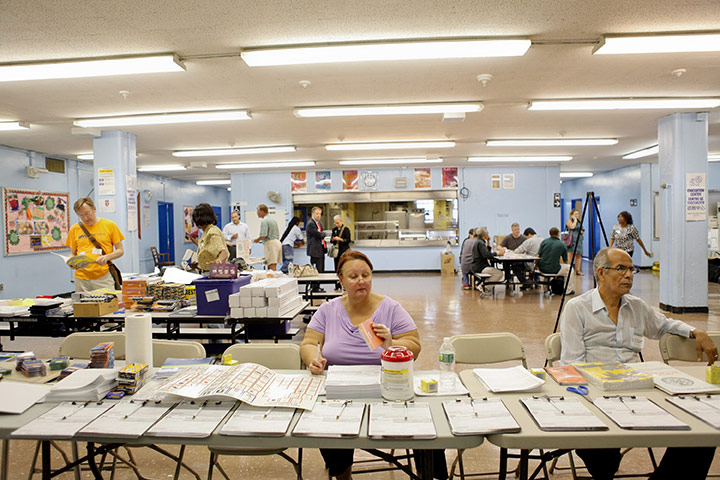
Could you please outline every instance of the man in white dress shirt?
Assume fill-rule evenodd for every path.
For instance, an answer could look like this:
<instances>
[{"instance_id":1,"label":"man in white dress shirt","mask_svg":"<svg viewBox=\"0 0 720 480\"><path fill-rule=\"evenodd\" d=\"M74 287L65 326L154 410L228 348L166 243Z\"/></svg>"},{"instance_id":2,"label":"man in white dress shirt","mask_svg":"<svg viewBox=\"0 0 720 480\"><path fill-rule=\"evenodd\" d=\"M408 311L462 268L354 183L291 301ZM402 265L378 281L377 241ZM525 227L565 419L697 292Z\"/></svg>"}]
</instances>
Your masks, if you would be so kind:
<instances>
[{"instance_id":1,"label":"man in white dress shirt","mask_svg":"<svg viewBox=\"0 0 720 480\"><path fill-rule=\"evenodd\" d=\"M560 330L562 342L561 363L566 364L581 362L636 362L643 346L644 338L659 339L663 334L668 333L695 339L699 361L706 354L711 365L719 356L716 346L703 330L696 329L680 321L667 318L642 300L629 294L633 281L633 265L631 257L621 249L605 248L595 256L593 268L598 287L568 302L561 316ZM677 478L690 479L704 479L712 462L715 448L668 448L656 471L651 475L650 480ZM612 479L619 468L621 457L619 449L579 449L575 451L583 460L594 479Z\"/></svg>"},{"instance_id":2,"label":"man in white dress shirt","mask_svg":"<svg viewBox=\"0 0 720 480\"><path fill-rule=\"evenodd\" d=\"M225 225L223 229L223 234L230 253L229 259L231 260L237 257L235 242L238 239L252 239L250 234L248 225L240 221L240 216L238 212L234 211L231 214L231 222Z\"/></svg>"}]
</instances>

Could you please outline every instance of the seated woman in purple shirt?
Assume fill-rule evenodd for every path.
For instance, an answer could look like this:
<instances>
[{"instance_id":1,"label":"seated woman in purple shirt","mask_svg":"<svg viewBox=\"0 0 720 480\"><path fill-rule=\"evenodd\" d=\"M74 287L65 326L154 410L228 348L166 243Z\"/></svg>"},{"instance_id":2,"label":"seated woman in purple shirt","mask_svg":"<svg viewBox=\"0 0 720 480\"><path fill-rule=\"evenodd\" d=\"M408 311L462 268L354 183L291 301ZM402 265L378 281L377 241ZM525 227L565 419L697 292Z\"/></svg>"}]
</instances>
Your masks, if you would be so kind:
<instances>
[{"instance_id":1,"label":"seated woman in purple shirt","mask_svg":"<svg viewBox=\"0 0 720 480\"><path fill-rule=\"evenodd\" d=\"M412 351L416 359L421 349L417 327L410 316L399 303L385 296L372 292L372 264L366 255L354 250L348 250L339 258L337 275L346 294L322 305L314 315L306 330L301 347L301 355L304 363L313 374L321 374L328 365L380 365L382 351L391 346L403 346ZM331 476L344 480L350 479L353 456L353 449L320 449ZM374 351L369 349L356 326L368 319L372 319L372 328L383 341L382 346ZM322 356L318 355L318 344L321 348Z\"/></svg>"}]
</instances>

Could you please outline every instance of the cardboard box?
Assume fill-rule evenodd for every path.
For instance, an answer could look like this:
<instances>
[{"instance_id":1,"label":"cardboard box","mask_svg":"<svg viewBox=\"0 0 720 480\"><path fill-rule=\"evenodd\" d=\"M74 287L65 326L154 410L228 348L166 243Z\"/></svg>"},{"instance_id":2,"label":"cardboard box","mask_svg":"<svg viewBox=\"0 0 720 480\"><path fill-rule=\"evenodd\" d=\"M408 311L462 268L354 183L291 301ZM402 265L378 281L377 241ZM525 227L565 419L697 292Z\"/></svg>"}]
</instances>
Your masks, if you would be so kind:
<instances>
[{"instance_id":1,"label":"cardboard box","mask_svg":"<svg viewBox=\"0 0 720 480\"><path fill-rule=\"evenodd\" d=\"M455 275L454 254L441 254L441 271L442 275Z\"/></svg>"},{"instance_id":2,"label":"cardboard box","mask_svg":"<svg viewBox=\"0 0 720 480\"><path fill-rule=\"evenodd\" d=\"M118 310L119 306L117 298L115 298L110 302L77 303L73 303L74 316L79 317L96 317L112 313Z\"/></svg>"}]
</instances>

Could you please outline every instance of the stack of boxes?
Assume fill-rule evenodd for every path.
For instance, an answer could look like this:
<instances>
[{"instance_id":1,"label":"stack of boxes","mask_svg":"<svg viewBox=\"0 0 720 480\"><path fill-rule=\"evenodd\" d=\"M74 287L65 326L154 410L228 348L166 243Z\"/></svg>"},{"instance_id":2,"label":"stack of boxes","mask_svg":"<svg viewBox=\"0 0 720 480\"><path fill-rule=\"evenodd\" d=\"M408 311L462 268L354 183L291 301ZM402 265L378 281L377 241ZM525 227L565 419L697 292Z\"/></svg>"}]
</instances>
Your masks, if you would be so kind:
<instances>
[{"instance_id":1,"label":"stack of boxes","mask_svg":"<svg viewBox=\"0 0 720 480\"><path fill-rule=\"evenodd\" d=\"M268 278L240 288L238 292L229 296L230 312L230 318L276 318L286 316L298 307L302 302L302 298L299 294L297 278Z\"/></svg>"},{"instance_id":2,"label":"stack of boxes","mask_svg":"<svg viewBox=\"0 0 720 480\"><path fill-rule=\"evenodd\" d=\"M129 309L133 303L133 297L142 297L146 296L147 283L147 279L127 279L123 281L122 290L122 302L125 307Z\"/></svg>"}]
</instances>

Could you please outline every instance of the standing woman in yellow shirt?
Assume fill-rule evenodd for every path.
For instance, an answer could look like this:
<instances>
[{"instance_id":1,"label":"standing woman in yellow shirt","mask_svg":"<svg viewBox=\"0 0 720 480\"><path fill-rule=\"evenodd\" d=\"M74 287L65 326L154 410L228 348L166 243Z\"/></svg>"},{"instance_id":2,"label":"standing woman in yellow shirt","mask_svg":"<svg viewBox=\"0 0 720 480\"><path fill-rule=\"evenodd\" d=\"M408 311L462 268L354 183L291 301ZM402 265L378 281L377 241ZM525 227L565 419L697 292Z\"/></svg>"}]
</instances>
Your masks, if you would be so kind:
<instances>
[{"instance_id":1,"label":"standing woman in yellow shirt","mask_svg":"<svg viewBox=\"0 0 720 480\"><path fill-rule=\"evenodd\" d=\"M192 215L193 221L199 229L203 230L203 234L198 243L198 266L201 271L208 271L211 264L218 264L225 263L230 255L226 245L225 238L221 230L217 226L217 217L214 211L210 205L206 203L201 203L194 208Z\"/></svg>"}]
</instances>

